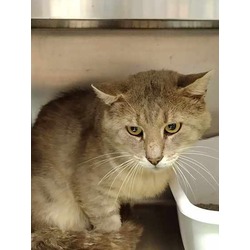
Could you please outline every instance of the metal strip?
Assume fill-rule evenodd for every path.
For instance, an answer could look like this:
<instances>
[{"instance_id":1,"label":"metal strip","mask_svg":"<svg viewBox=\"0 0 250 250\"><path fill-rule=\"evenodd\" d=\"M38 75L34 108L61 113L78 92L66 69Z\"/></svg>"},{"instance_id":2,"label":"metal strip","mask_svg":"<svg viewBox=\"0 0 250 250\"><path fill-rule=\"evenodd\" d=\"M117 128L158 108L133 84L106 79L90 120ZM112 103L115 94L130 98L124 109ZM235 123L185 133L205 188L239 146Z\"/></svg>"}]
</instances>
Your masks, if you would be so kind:
<instances>
[{"instance_id":1,"label":"metal strip","mask_svg":"<svg viewBox=\"0 0 250 250\"><path fill-rule=\"evenodd\" d=\"M80 19L85 20L94 19L104 19L108 20L117 19L139 19L146 20L150 19L173 20L219 20L219 0L31 0L31 18L44 19Z\"/></svg>"},{"instance_id":2,"label":"metal strip","mask_svg":"<svg viewBox=\"0 0 250 250\"><path fill-rule=\"evenodd\" d=\"M96 20L90 19L92 20L72 19L31 19L31 28L64 28L87 29L180 29L184 28L191 29L200 29L198 28L207 29L219 29L219 20L157 20L142 20L132 19L126 20L122 19L110 20Z\"/></svg>"}]
</instances>

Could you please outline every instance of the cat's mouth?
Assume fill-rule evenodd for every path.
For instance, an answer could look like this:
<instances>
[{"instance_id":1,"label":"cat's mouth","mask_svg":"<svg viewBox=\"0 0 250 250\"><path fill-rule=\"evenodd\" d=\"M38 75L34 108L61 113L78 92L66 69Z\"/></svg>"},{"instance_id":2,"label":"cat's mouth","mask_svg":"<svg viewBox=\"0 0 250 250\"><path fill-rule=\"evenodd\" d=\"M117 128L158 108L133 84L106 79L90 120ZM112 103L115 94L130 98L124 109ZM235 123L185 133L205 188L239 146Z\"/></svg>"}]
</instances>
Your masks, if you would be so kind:
<instances>
[{"instance_id":1,"label":"cat's mouth","mask_svg":"<svg viewBox=\"0 0 250 250\"><path fill-rule=\"evenodd\" d=\"M155 165L150 162L145 157L139 161L141 166L149 169L153 169L156 170L169 168L173 167L173 165L178 158L180 156L177 154L175 154L170 157L164 156L161 161L157 164Z\"/></svg>"}]
</instances>

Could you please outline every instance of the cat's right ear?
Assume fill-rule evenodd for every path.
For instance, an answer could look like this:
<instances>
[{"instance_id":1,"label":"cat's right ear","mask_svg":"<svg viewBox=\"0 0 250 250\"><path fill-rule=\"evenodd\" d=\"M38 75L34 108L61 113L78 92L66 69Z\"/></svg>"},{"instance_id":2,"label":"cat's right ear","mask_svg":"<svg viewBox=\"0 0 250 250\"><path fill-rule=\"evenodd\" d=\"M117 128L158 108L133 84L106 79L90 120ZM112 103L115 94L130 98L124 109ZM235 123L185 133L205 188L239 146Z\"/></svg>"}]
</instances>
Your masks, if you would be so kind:
<instances>
[{"instance_id":1,"label":"cat's right ear","mask_svg":"<svg viewBox=\"0 0 250 250\"><path fill-rule=\"evenodd\" d=\"M121 96L123 95L111 95L104 92L95 87L92 83L91 86L99 99L101 99L105 104L110 105L111 105L116 102L123 97Z\"/></svg>"},{"instance_id":2,"label":"cat's right ear","mask_svg":"<svg viewBox=\"0 0 250 250\"><path fill-rule=\"evenodd\" d=\"M207 86L213 74L213 73L212 69L211 71L195 74L186 75L182 75L179 77L177 85L182 93L185 95L188 95L199 99L205 96L207 90Z\"/></svg>"}]
</instances>

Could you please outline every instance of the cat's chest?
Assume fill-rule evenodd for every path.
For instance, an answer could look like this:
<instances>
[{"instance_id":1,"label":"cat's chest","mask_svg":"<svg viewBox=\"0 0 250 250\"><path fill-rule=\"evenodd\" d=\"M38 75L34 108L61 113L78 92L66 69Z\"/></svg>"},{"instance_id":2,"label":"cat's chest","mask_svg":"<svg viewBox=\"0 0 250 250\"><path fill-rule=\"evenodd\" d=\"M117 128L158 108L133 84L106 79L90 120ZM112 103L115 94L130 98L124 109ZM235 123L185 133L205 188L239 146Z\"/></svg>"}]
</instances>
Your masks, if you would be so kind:
<instances>
[{"instance_id":1,"label":"cat's chest","mask_svg":"<svg viewBox=\"0 0 250 250\"><path fill-rule=\"evenodd\" d=\"M156 173L152 172L153 173L143 173L145 174L137 177L136 177L125 185L123 188L121 192L121 197L124 199L131 199L131 200L135 199L135 200L147 198L152 198L158 195L163 192L166 188L168 184L170 178L170 174L167 172L160 173Z\"/></svg>"}]
</instances>

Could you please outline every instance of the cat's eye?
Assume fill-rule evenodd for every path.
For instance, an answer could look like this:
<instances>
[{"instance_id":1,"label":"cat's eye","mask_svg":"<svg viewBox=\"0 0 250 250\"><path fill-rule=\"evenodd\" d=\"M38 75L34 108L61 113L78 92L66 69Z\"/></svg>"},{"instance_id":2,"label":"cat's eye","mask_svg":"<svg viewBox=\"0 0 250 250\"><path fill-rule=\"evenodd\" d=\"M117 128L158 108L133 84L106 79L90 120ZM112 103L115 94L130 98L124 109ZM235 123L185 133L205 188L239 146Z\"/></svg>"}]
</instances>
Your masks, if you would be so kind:
<instances>
[{"instance_id":1,"label":"cat's eye","mask_svg":"<svg viewBox=\"0 0 250 250\"><path fill-rule=\"evenodd\" d=\"M141 128L139 127L131 126L130 128L128 125L127 129L128 133L134 136L142 136L143 134L143 132Z\"/></svg>"},{"instance_id":2,"label":"cat's eye","mask_svg":"<svg viewBox=\"0 0 250 250\"><path fill-rule=\"evenodd\" d=\"M177 133L180 129L181 127L181 123L170 123L172 124L168 124L165 128L165 132L170 135L173 134Z\"/></svg>"}]
</instances>

